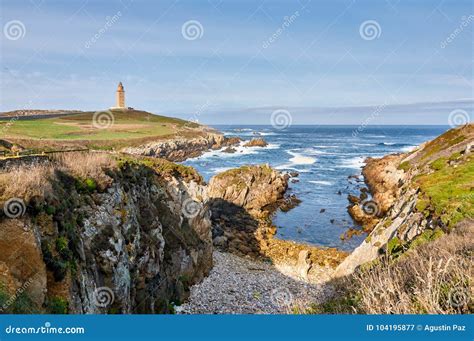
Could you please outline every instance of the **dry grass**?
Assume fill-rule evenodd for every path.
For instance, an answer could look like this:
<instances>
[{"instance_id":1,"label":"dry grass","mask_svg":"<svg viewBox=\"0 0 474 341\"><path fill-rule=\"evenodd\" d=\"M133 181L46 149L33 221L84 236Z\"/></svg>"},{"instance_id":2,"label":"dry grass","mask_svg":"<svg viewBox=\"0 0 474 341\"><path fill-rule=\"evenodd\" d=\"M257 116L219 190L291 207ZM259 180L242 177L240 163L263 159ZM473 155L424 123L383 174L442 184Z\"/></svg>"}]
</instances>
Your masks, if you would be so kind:
<instances>
[{"instance_id":1,"label":"dry grass","mask_svg":"<svg viewBox=\"0 0 474 341\"><path fill-rule=\"evenodd\" d=\"M0 200L5 201L11 198L20 198L25 202L29 202L32 197L40 197L47 198L53 194L52 182L56 180L56 171L61 171L81 180L93 179L97 185L99 189L105 189L114 181L104 173L106 169L112 169L116 167L116 163L109 155L102 153L79 153L72 153L58 154L52 157L50 161L45 163L17 166L9 169L7 173L0 174Z\"/></svg>"},{"instance_id":2,"label":"dry grass","mask_svg":"<svg viewBox=\"0 0 474 341\"><path fill-rule=\"evenodd\" d=\"M9 172L0 175L0 198L3 200L7 200L11 198L20 198L26 202L35 197L47 197L51 195L53 190L50 181L54 175L54 168L49 164L35 164L35 165L15 167L9 170Z\"/></svg>"},{"instance_id":3,"label":"dry grass","mask_svg":"<svg viewBox=\"0 0 474 341\"><path fill-rule=\"evenodd\" d=\"M72 153L55 154L52 159L55 161L59 168L71 174L75 177L82 179L93 179L96 181L100 188L106 188L112 181L112 179L104 173L106 169L115 169L117 165L114 159L109 155L105 153L85 152L76 152Z\"/></svg>"},{"instance_id":4,"label":"dry grass","mask_svg":"<svg viewBox=\"0 0 474 341\"><path fill-rule=\"evenodd\" d=\"M472 265L474 246L474 224L472 220L455 229L452 233L443 236L436 240L419 246L410 250L396 261L384 259L365 270L361 270L352 275L345 278L336 284L338 295L323 305L316 307L314 312L333 313L399 314L449 314L470 313L474 312L473 299L473 285L472 281L473 269Z\"/></svg>"}]
</instances>

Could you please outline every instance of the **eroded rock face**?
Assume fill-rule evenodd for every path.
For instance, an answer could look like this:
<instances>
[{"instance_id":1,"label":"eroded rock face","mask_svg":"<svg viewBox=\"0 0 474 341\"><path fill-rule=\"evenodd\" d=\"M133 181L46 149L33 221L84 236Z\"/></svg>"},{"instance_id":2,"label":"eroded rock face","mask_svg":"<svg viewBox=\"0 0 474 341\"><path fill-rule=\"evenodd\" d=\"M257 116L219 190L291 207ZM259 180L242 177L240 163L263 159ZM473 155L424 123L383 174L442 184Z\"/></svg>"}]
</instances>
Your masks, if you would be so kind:
<instances>
[{"instance_id":1,"label":"eroded rock face","mask_svg":"<svg viewBox=\"0 0 474 341\"><path fill-rule=\"evenodd\" d=\"M8 219L1 223L0 234L0 280L9 296L14 298L25 292L28 296L36 305L41 306L45 300L47 279L46 269L38 242L34 227L28 220L18 219ZM0 312L2 311L4 307L0 307Z\"/></svg>"},{"instance_id":2,"label":"eroded rock face","mask_svg":"<svg viewBox=\"0 0 474 341\"><path fill-rule=\"evenodd\" d=\"M266 238L268 234L272 235L277 231L268 223L268 217L277 207L279 202L283 202L284 194L287 188L288 178L266 165L246 166L221 173L211 179L208 188L209 205L212 213L214 245L223 250L228 250L238 254L256 256L261 253L261 241Z\"/></svg>"},{"instance_id":3,"label":"eroded rock face","mask_svg":"<svg viewBox=\"0 0 474 341\"><path fill-rule=\"evenodd\" d=\"M409 241L423 231L417 228L422 225L423 217L415 212L416 198L416 190L409 190L399 198L394 205L389 211L387 215L376 224L372 231L368 236L336 269L334 276L339 277L348 275L355 271L356 268L368 262L375 260L377 257L386 252L387 243L395 236L401 240Z\"/></svg>"},{"instance_id":4,"label":"eroded rock face","mask_svg":"<svg viewBox=\"0 0 474 341\"><path fill-rule=\"evenodd\" d=\"M212 268L212 246L210 212L204 204L205 188L194 181L187 182L178 177L164 176L148 167L135 164L126 164L109 175L113 178L112 185L102 192L78 191L73 180L66 174L60 176L56 185L58 199L38 200L30 205L23 219L0 218L0 282L7 286L10 296L24 284L28 283L25 290L37 308L49 311L52 302L59 299L65 303L69 313L168 313L172 302L179 302L187 298L189 286L201 280ZM22 260L27 264L16 264ZM29 268L35 273L27 273Z\"/></svg>"},{"instance_id":5,"label":"eroded rock face","mask_svg":"<svg viewBox=\"0 0 474 341\"><path fill-rule=\"evenodd\" d=\"M209 198L221 199L245 209L253 216L260 217L263 213L263 209L267 206L273 204L282 199L288 186L287 178L277 171L266 165L258 166L246 166L221 173L211 179L208 188Z\"/></svg>"},{"instance_id":6,"label":"eroded rock face","mask_svg":"<svg viewBox=\"0 0 474 341\"><path fill-rule=\"evenodd\" d=\"M399 196L400 188L406 180L406 175L403 170L397 168L404 155L389 155L382 158L368 158L364 167L362 173L373 197L368 197L366 188L362 191L360 197L349 195L348 199L350 203L348 207L348 211L352 218L358 223L362 225L365 231L370 232L380 220L393 205Z\"/></svg>"},{"instance_id":7,"label":"eroded rock face","mask_svg":"<svg viewBox=\"0 0 474 341\"><path fill-rule=\"evenodd\" d=\"M226 146L230 146L239 143L240 139L236 138L225 138L222 134L214 133L207 133L206 135L194 138L179 138L162 141L153 142L137 147L128 147L123 149L122 152L135 155L147 156L167 159L170 161L183 161L191 157L196 157L211 149L218 149Z\"/></svg>"},{"instance_id":8,"label":"eroded rock face","mask_svg":"<svg viewBox=\"0 0 474 341\"><path fill-rule=\"evenodd\" d=\"M280 239L274 237L278 229L271 223L271 217L275 209L288 210L298 204L299 200L293 196L285 196L289 178L287 174L282 174L266 165L259 166L247 166L227 171L212 178L208 186L209 200L209 205L212 212L213 234L213 240L216 248L240 255L262 258L271 259L273 263L291 267L301 274L313 276L316 271L309 265L313 264L333 266L339 263L346 255L345 253L334 249L319 249L312 246Z\"/></svg>"},{"instance_id":9,"label":"eroded rock face","mask_svg":"<svg viewBox=\"0 0 474 341\"><path fill-rule=\"evenodd\" d=\"M381 255L387 255L392 256L405 251L417 237L430 238L443 231L447 232L446 225L434 210L426 210L427 201L416 180L417 176L429 174L433 171L429 163L442 158L454 158L448 162L447 167L457 167L456 159L463 155L469 154L474 136L473 124L450 130L433 140L425 143L412 153L406 154L389 155L379 159L368 159L363 171L363 175L372 195L372 201L375 214L368 214L363 211L364 200L349 207L349 211L354 219L368 227L369 234L363 243L357 248L338 266L335 273L336 277L348 275L355 271L359 266L374 261ZM468 219L467 223L472 225L472 220ZM456 152L459 156L453 157Z\"/></svg>"},{"instance_id":10,"label":"eroded rock face","mask_svg":"<svg viewBox=\"0 0 474 341\"><path fill-rule=\"evenodd\" d=\"M368 158L366 161L366 165L363 169L362 173L372 195L373 199L378 204L379 215L385 214L390 208L398 197L399 190L405 179L405 175L404 171L398 168L399 165L404 156L402 155L389 155L379 159Z\"/></svg>"}]
</instances>

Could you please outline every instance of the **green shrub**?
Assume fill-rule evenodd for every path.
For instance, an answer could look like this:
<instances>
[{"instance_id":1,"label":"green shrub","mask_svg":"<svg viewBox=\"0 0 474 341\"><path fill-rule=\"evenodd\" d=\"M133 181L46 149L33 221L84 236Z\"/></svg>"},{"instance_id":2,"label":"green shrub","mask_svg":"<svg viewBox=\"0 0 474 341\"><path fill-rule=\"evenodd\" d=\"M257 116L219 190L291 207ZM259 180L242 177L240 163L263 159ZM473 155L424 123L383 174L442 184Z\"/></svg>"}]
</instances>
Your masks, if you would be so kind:
<instances>
[{"instance_id":1,"label":"green shrub","mask_svg":"<svg viewBox=\"0 0 474 341\"><path fill-rule=\"evenodd\" d=\"M394 256L402 252L403 252L403 244L398 237L394 237L388 242L387 247L387 251L390 255Z\"/></svg>"},{"instance_id":2,"label":"green shrub","mask_svg":"<svg viewBox=\"0 0 474 341\"><path fill-rule=\"evenodd\" d=\"M50 314L67 314L69 310L69 303L64 298L58 297L52 297L50 298L49 299L47 309Z\"/></svg>"},{"instance_id":3,"label":"green shrub","mask_svg":"<svg viewBox=\"0 0 474 341\"><path fill-rule=\"evenodd\" d=\"M431 163L430 166L433 170L437 170L438 171L444 168L446 164L446 158L439 158Z\"/></svg>"},{"instance_id":4,"label":"green shrub","mask_svg":"<svg viewBox=\"0 0 474 341\"><path fill-rule=\"evenodd\" d=\"M411 167L410 163L407 161L400 163L398 167L399 170L404 170L402 171L407 172Z\"/></svg>"},{"instance_id":5,"label":"green shrub","mask_svg":"<svg viewBox=\"0 0 474 341\"><path fill-rule=\"evenodd\" d=\"M13 314L32 314L40 312L36 306L30 298L25 292L20 293L15 297L9 296L4 287L0 282L0 313Z\"/></svg>"},{"instance_id":6,"label":"green shrub","mask_svg":"<svg viewBox=\"0 0 474 341\"><path fill-rule=\"evenodd\" d=\"M84 180L77 180L76 183L76 188L78 192L83 193L93 193L97 188L97 184L95 180L91 178L88 178Z\"/></svg>"},{"instance_id":7,"label":"green shrub","mask_svg":"<svg viewBox=\"0 0 474 341\"><path fill-rule=\"evenodd\" d=\"M54 215L56 211L56 208L53 206L47 205L45 209L45 212L49 215Z\"/></svg>"},{"instance_id":8,"label":"green shrub","mask_svg":"<svg viewBox=\"0 0 474 341\"><path fill-rule=\"evenodd\" d=\"M72 257L72 253L70 249L69 248L69 242L67 238L62 236L63 237L58 237L56 240L56 250L61 256L63 258L66 260L68 260Z\"/></svg>"}]
</instances>

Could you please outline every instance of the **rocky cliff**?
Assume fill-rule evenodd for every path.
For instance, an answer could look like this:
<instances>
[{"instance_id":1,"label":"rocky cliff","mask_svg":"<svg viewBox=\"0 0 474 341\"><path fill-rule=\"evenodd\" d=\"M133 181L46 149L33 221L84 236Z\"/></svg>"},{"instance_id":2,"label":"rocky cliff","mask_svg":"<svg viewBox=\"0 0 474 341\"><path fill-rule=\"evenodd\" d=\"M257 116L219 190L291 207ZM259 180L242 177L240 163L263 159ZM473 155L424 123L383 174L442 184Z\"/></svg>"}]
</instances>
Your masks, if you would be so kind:
<instances>
[{"instance_id":1,"label":"rocky cliff","mask_svg":"<svg viewBox=\"0 0 474 341\"><path fill-rule=\"evenodd\" d=\"M444 233L448 233L459 224L474 226L474 200L472 195L474 172L474 159L472 155L474 140L474 124L469 124L449 131L434 140L424 144L412 153L386 156L380 159L369 159L363 170L364 177L372 195L367 200L351 205L349 211L354 218L368 227L369 235L361 245L338 266L335 276L343 276L350 274L361 265L373 261L381 255L397 255L404 252L414 245L435 239Z\"/></svg>"},{"instance_id":2,"label":"rocky cliff","mask_svg":"<svg viewBox=\"0 0 474 341\"><path fill-rule=\"evenodd\" d=\"M209 205L212 212L213 238L215 246L224 251L228 251L243 256L248 256L269 259L275 264L285 264L285 266L305 268L306 274L310 271L311 264L328 265L333 266L339 263L347 254L332 248L326 249L279 239L274 237L277 231L271 220L273 213L278 209L289 210L300 202L296 197L285 194L288 187L289 175L283 174L266 165L257 165L255 166L245 166L227 171L213 177L208 185Z\"/></svg>"},{"instance_id":3,"label":"rocky cliff","mask_svg":"<svg viewBox=\"0 0 474 341\"><path fill-rule=\"evenodd\" d=\"M134 159L111 160L109 156L94 154L78 154L44 164L13 169L0 175L0 196L5 210L0 218L0 308L5 312L100 313L150 313L171 312L173 303L178 303L187 297L189 286L201 280L212 267L212 248L210 212L201 202L204 189L201 178L193 169L160 160Z\"/></svg>"},{"instance_id":4,"label":"rocky cliff","mask_svg":"<svg viewBox=\"0 0 474 341\"><path fill-rule=\"evenodd\" d=\"M183 161L188 158L192 157L196 157L211 149L217 149L235 144L239 142L239 140L234 138L225 138L222 134L209 132L202 136L191 138L176 138L163 141L151 142L141 146L125 148L121 151L128 154L161 158L162 158L172 161Z\"/></svg>"}]
</instances>

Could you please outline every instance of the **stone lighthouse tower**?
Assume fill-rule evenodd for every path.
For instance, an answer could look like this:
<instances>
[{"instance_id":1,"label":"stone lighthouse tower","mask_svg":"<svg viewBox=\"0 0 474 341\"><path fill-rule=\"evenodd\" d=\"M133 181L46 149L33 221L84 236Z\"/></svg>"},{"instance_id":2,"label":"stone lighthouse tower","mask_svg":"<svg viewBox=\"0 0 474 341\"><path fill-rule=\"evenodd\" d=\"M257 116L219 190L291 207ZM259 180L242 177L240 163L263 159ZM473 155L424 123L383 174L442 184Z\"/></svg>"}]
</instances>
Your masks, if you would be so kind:
<instances>
[{"instance_id":1,"label":"stone lighthouse tower","mask_svg":"<svg viewBox=\"0 0 474 341\"><path fill-rule=\"evenodd\" d=\"M122 84L122 82L121 81L118 85L118 87L116 93L116 108L123 109L125 109L125 93L124 88Z\"/></svg>"}]
</instances>

